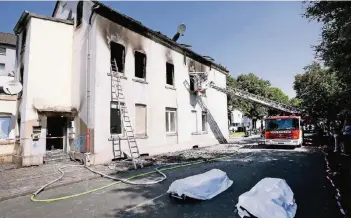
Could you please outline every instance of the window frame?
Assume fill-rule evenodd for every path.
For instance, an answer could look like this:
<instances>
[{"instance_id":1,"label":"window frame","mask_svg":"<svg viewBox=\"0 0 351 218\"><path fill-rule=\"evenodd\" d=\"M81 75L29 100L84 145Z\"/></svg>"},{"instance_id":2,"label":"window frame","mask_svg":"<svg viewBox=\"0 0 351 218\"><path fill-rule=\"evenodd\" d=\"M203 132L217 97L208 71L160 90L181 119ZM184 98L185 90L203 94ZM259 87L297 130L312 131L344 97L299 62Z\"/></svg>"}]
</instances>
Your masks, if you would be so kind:
<instances>
[{"instance_id":1,"label":"window frame","mask_svg":"<svg viewBox=\"0 0 351 218\"><path fill-rule=\"evenodd\" d=\"M5 71L6 67L6 64L4 63L0 63L0 66L4 66L2 71L1 69L0 71L0 75L3 75L1 74L7 72Z\"/></svg>"},{"instance_id":2,"label":"window frame","mask_svg":"<svg viewBox=\"0 0 351 218\"><path fill-rule=\"evenodd\" d=\"M192 117L191 121L192 120L194 115L195 117L195 122L194 120L195 124L195 131L192 130L192 133L198 133L198 120L197 111L195 110L193 110L191 111Z\"/></svg>"},{"instance_id":3,"label":"window frame","mask_svg":"<svg viewBox=\"0 0 351 218\"><path fill-rule=\"evenodd\" d=\"M124 137L126 136L124 125L123 116L122 116L124 112L124 109L120 108L118 108L118 101L110 101L110 134L113 135ZM111 123L112 122L111 111L112 109L116 109L112 107L114 106L112 105L116 105L118 111L118 109L119 109L121 124L120 123L121 127L121 133L115 133L111 131L112 126ZM125 103L121 102L119 104L121 108L122 106L123 108L124 104Z\"/></svg>"},{"instance_id":4,"label":"window frame","mask_svg":"<svg viewBox=\"0 0 351 218\"><path fill-rule=\"evenodd\" d=\"M136 103L135 106L135 135L138 136L147 136L147 105L145 104ZM137 116L137 112L136 108L139 107L144 107L145 109L145 121L144 119L145 125L145 133L137 133L137 129L136 120Z\"/></svg>"},{"instance_id":5,"label":"window frame","mask_svg":"<svg viewBox=\"0 0 351 218\"><path fill-rule=\"evenodd\" d=\"M8 118L9 120L8 133L7 138L2 138L1 134L0 137L0 141L3 140L3 141L5 140L9 140L10 138L11 130L11 126L12 120L11 115L5 114L0 114L0 118Z\"/></svg>"},{"instance_id":6,"label":"window frame","mask_svg":"<svg viewBox=\"0 0 351 218\"><path fill-rule=\"evenodd\" d=\"M207 132L208 130L207 126L208 122L208 112L206 111L202 111L201 118L201 124L202 122L201 128L202 132ZM205 117L205 121L204 123L204 119Z\"/></svg>"},{"instance_id":7,"label":"window frame","mask_svg":"<svg viewBox=\"0 0 351 218\"><path fill-rule=\"evenodd\" d=\"M111 64L113 60L112 57L112 46L113 48L112 44L116 44L116 46L120 46L118 47L123 48L122 53L122 61L121 59L122 65L122 70L118 69L119 70L118 72L124 75L125 71L125 66L126 52L126 48L123 44L113 41L111 41L109 47L110 45L110 58ZM116 63L118 66L118 62L116 59Z\"/></svg>"},{"instance_id":8,"label":"window frame","mask_svg":"<svg viewBox=\"0 0 351 218\"><path fill-rule=\"evenodd\" d=\"M178 129L177 126L177 108L174 108L166 107L165 114L165 120L166 118L165 122L166 132L168 134L176 134ZM174 131L171 131L172 127L171 122L171 114L174 114ZM167 129L167 118L168 120L168 132Z\"/></svg>"},{"instance_id":9,"label":"window frame","mask_svg":"<svg viewBox=\"0 0 351 218\"><path fill-rule=\"evenodd\" d=\"M174 74L175 68L173 63L167 62L166 63L166 85L173 87L175 86ZM171 71L172 69L172 77L171 75L172 84L169 84L168 81L168 66L172 66Z\"/></svg>"},{"instance_id":10,"label":"window frame","mask_svg":"<svg viewBox=\"0 0 351 218\"><path fill-rule=\"evenodd\" d=\"M147 61L147 57L146 53L145 53L141 51L135 50L134 53L134 77L139 80L146 80L147 74L146 76ZM137 54L139 54L143 56L144 56L143 63L144 61L143 66L143 77L137 77L136 72L137 74Z\"/></svg>"}]
</instances>

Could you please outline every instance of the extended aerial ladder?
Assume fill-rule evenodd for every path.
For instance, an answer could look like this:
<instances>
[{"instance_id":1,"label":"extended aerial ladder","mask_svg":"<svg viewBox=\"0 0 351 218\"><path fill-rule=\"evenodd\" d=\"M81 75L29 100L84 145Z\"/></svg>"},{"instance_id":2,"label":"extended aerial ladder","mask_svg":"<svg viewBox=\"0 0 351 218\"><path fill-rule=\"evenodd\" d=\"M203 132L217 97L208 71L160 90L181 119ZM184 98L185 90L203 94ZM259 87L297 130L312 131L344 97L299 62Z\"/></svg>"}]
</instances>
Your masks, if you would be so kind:
<instances>
[{"instance_id":1,"label":"extended aerial ladder","mask_svg":"<svg viewBox=\"0 0 351 218\"><path fill-rule=\"evenodd\" d=\"M208 77L207 73L203 72L190 72L190 78L196 85L196 87L201 89L212 88L224 93L228 95L239 97L243 99L251 101L280 111L287 112L293 114L301 114L302 110L279 102L271 100L267 98L257 95L248 92L240 89L230 87L224 88L218 86L212 81L208 81Z\"/></svg>"}]
</instances>

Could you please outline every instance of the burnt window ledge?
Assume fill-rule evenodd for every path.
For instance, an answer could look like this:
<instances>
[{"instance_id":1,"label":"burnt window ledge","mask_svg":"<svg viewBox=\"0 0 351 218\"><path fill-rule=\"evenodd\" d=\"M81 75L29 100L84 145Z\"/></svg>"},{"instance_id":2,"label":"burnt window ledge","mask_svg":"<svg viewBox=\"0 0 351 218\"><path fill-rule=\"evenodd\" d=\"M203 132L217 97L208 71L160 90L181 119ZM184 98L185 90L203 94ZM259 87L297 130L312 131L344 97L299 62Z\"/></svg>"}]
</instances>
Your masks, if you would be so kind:
<instances>
[{"instance_id":1,"label":"burnt window ledge","mask_svg":"<svg viewBox=\"0 0 351 218\"><path fill-rule=\"evenodd\" d=\"M178 133L166 133L166 136L169 137L174 136L178 136Z\"/></svg>"},{"instance_id":2,"label":"burnt window ledge","mask_svg":"<svg viewBox=\"0 0 351 218\"><path fill-rule=\"evenodd\" d=\"M176 88L174 86L170 85L166 85L165 88L168 89L172 90L176 90Z\"/></svg>"},{"instance_id":3,"label":"burnt window ledge","mask_svg":"<svg viewBox=\"0 0 351 218\"><path fill-rule=\"evenodd\" d=\"M141 78L135 78L131 79L135 82L136 82L144 84L148 84L148 83L145 79Z\"/></svg>"}]
</instances>

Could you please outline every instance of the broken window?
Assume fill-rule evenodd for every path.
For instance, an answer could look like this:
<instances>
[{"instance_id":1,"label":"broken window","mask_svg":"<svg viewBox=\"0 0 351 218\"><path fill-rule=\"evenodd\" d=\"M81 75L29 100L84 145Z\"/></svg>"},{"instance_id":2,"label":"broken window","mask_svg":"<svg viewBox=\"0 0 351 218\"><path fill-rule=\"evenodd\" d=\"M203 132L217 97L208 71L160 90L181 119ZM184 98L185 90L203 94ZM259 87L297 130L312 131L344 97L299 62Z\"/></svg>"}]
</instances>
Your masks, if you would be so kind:
<instances>
[{"instance_id":1,"label":"broken window","mask_svg":"<svg viewBox=\"0 0 351 218\"><path fill-rule=\"evenodd\" d=\"M147 134L146 130L147 126L147 118L146 105L136 104L135 107L136 108L135 113L135 117L136 117L135 121L135 125L136 135L145 135Z\"/></svg>"},{"instance_id":2,"label":"broken window","mask_svg":"<svg viewBox=\"0 0 351 218\"><path fill-rule=\"evenodd\" d=\"M76 27L80 26L82 22L83 12L83 7L84 1L79 1L77 5L77 9L76 22Z\"/></svg>"},{"instance_id":3,"label":"broken window","mask_svg":"<svg viewBox=\"0 0 351 218\"><path fill-rule=\"evenodd\" d=\"M203 111L202 114L202 131L205 131L203 132L207 131L207 112Z\"/></svg>"},{"instance_id":4,"label":"broken window","mask_svg":"<svg viewBox=\"0 0 351 218\"><path fill-rule=\"evenodd\" d=\"M0 139L8 139L9 137L10 131L11 117L7 116L0 116Z\"/></svg>"},{"instance_id":5,"label":"broken window","mask_svg":"<svg viewBox=\"0 0 351 218\"><path fill-rule=\"evenodd\" d=\"M135 52L135 77L145 79L146 77L146 55L143 53L136 51Z\"/></svg>"},{"instance_id":6,"label":"broken window","mask_svg":"<svg viewBox=\"0 0 351 218\"><path fill-rule=\"evenodd\" d=\"M166 65L166 83L169 85L174 86L174 65L172 64L167 62Z\"/></svg>"},{"instance_id":7,"label":"broken window","mask_svg":"<svg viewBox=\"0 0 351 218\"><path fill-rule=\"evenodd\" d=\"M191 119L192 131L190 132L195 133L197 132L197 111L193 110L192 111Z\"/></svg>"},{"instance_id":8,"label":"broken window","mask_svg":"<svg viewBox=\"0 0 351 218\"><path fill-rule=\"evenodd\" d=\"M116 61L117 67L117 69L112 69L115 70L118 72L124 73L125 57L125 47L122 45L118 43L111 41L110 43L111 55L111 63L115 63L113 62Z\"/></svg>"},{"instance_id":9,"label":"broken window","mask_svg":"<svg viewBox=\"0 0 351 218\"><path fill-rule=\"evenodd\" d=\"M123 135L124 133L122 125L122 121L123 107L124 104L120 103L119 108L118 106L118 102L114 101L111 101L110 114L110 133L113 134L121 134Z\"/></svg>"},{"instance_id":10,"label":"broken window","mask_svg":"<svg viewBox=\"0 0 351 218\"><path fill-rule=\"evenodd\" d=\"M169 133L175 133L177 132L176 123L176 109L174 108L166 108L165 118L166 120L166 132Z\"/></svg>"}]
</instances>

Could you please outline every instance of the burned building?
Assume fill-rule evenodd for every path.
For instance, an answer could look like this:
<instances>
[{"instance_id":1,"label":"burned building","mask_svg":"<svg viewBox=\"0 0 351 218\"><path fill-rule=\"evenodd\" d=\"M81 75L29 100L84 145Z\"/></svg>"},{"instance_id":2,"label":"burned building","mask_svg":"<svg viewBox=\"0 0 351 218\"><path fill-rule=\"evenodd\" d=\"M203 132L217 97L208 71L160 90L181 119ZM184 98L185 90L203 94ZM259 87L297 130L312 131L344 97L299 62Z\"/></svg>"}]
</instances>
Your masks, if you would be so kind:
<instances>
[{"instance_id":1,"label":"burned building","mask_svg":"<svg viewBox=\"0 0 351 218\"><path fill-rule=\"evenodd\" d=\"M154 154L191 148L195 145L204 146L218 143L218 141L228 139L227 105L227 95L209 87L202 96L195 95L196 86L191 79L189 72L204 72L208 81L212 81L218 86L225 88L228 71L223 67L181 45L169 38L144 26L143 24L96 1L87 1L71 2L57 1L52 17L42 16L24 11L14 30L19 35L16 78L23 83L23 91L19 100L21 149L22 165L42 164L46 153L52 149L75 155L83 154L90 164L106 163L115 158L113 143L117 140L124 156L130 155L123 118L127 108L138 146L140 154ZM112 99L111 63L115 63L125 98L124 102Z\"/></svg>"}]
</instances>

